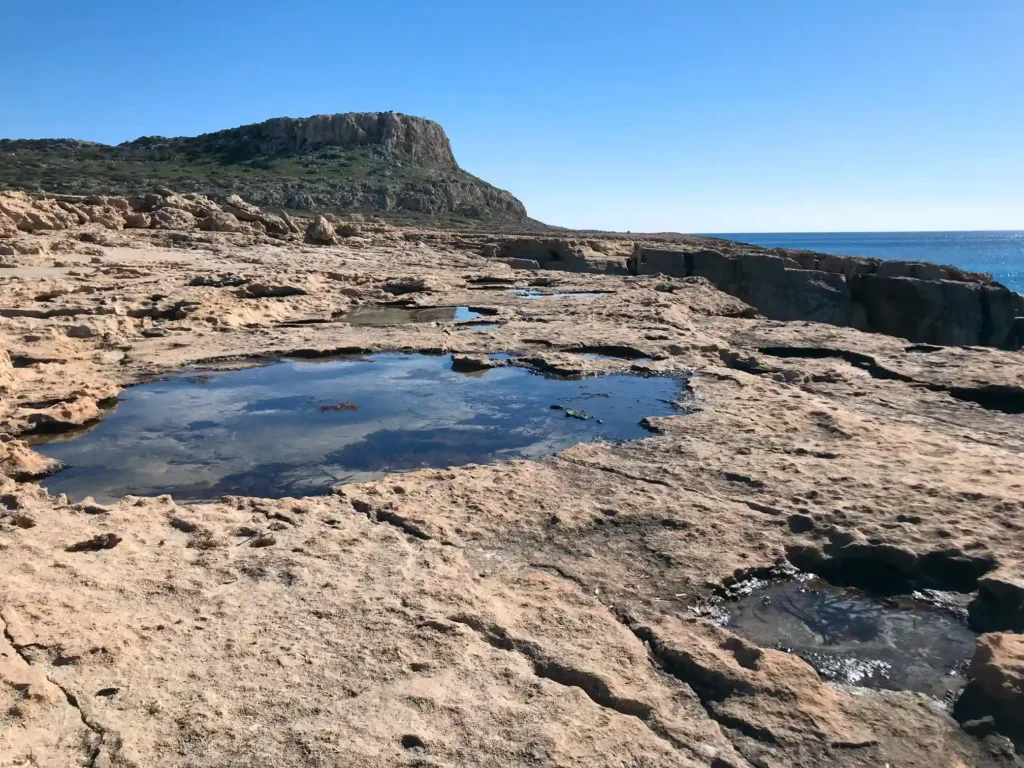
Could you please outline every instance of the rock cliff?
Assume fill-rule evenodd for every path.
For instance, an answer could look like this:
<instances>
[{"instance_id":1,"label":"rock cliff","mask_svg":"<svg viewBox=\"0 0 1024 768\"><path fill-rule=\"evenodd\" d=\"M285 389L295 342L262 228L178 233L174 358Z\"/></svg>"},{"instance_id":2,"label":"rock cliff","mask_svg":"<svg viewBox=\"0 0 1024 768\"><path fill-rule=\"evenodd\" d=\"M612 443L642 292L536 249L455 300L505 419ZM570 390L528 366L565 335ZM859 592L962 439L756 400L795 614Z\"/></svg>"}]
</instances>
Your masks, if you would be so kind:
<instances>
[{"instance_id":1,"label":"rock cliff","mask_svg":"<svg viewBox=\"0 0 1024 768\"><path fill-rule=\"evenodd\" d=\"M513 238L484 247L484 253L518 268L611 274L656 275L705 278L720 290L737 297L771 320L816 322L896 336L924 344L989 346L1014 350L1024 347L1024 297L992 280L988 275L930 263L841 256L789 249L767 249L712 238L688 237L672 242L650 240L635 242L625 239Z\"/></svg>"},{"instance_id":2,"label":"rock cliff","mask_svg":"<svg viewBox=\"0 0 1024 768\"><path fill-rule=\"evenodd\" d=\"M675 249L638 246L628 262L631 273L705 277L720 289L743 300L773 320L819 322L902 337L914 342L947 345L981 345L1015 350L1024 346L1024 298L983 274L927 263L883 260L777 249L769 251L747 247Z\"/></svg>"},{"instance_id":3,"label":"rock cliff","mask_svg":"<svg viewBox=\"0 0 1024 768\"><path fill-rule=\"evenodd\" d=\"M428 217L446 219L454 223L522 223L528 220L525 208L518 199L459 168L447 136L440 124L421 118L388 112L323 115L299 119L281 118L193 137L144 137L116 146L71 140L0 140L0 188L63 194L144 194L158 186L207 195L219 201L236 192L256 205L292 210L386 213L413 219Z\"/></svg>"}]
</instances>

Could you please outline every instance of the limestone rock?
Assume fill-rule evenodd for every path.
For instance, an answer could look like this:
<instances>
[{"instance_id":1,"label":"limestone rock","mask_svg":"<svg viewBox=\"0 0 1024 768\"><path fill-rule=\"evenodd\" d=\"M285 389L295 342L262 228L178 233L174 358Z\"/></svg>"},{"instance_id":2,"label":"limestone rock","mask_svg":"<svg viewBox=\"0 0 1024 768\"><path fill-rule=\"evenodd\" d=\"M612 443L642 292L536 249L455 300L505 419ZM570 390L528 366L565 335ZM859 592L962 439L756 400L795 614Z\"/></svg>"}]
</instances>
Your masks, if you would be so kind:
<instances>
[{"instance_id":1,"label":"limestone rock","mask_svg":"<svg viewBox=\"0 0 1024 768\"><path fill-rule=\"evenodd\" d=\"M248 298L277 298L301 295L308 293L303 289L296 286L284 284L272 284L255 282L247 285L240 290L239 295Z\"/></svg>"},{"instance_id":2,"label":"limestone rock","mask_svg":"<svg viewBox=\"0 0 1024 768\"><path fill-rule=\"evenodd\" d=\"M177 230L190 230L195 228L196 224L196 219L194 215L184 210L171 207L165 207L153 211L151 218L151 225L154 229Z\"/></svg>"},{"instance_id":3,"label":"limestone rock","mask_svg":"<svg viewBox=\"0 0 1024 768\"><path fill-rule=\"evenodd\" d=\"M336 232L333 225L323 216L319 216L311 222L306 231L304 240L308 243L322 245L331 245L336 243Z\"/></svg>"},{"instance_id":4,"label":"limestone rock","mask_svg":"<svg viewBox=\"0 0 1024 768\"><path fill-rule=\"evenodd\" d=\"M599 250L593 247L594 241L579 241L560 238L554 239L514 238L501 243L497 248L496 256L506 262L524 264L535 261L544 269L574 272L624 275L628 273L627 266L628 254L618 252L611 249ZM494 248L489 246L485 253L495 253Z\"/></svg>"},{"instance_id":5,"label":"limestone rock","mask_svg":"<svg viewBox=\"0 0 1024 768\"><path fill-rule=\"evenodd\" d=\"M120 210L110 205L102 206L90 206L85 209L89 219L92 223L96 223L110 230L120 230L124 228L125 222Z\"/></svg>"},{"instance_id":6,"label":"limestone rock","mask_svg":"<svg viewBox=\"0 0 1024 768\"><path fill-rule=\"evenodd\" d=\"M267 233L272 236L279 237L285 237L293 233L293 229L284 218L271 214L262 214L259 221L264 227Z\"/></svg>"},{"instance_id":7,"label":"limestone rock","mask_svg":"<svg viewBox=\"0 0 1024 768\"><path fill-rule=\"evenodd\" d=\"M235 216L239 221L258 221L262 219L263 215L258 207L246 202L237 194L233 194L227 198L227 200L222 207L224 211Z\"/></svg>"},{"instance_id":8,"label":"limestone rock","mask_svg":"<svg viewBox=\"0 0 1024 768\"><path fill-rule=\"evenodd\" d=\"M954 716L971 732L994 730L1011 738L1020 748L1024 748L1024 636L1010 633L995 633L979 636L975 653L966 674L971 681L954 706Z\"/></svg>"},{"instance_id":9,"label":"limestone rock","mask_svg":"<svg viewBox=\"0 0 1024 768\"><path fill-rule=\"evenodd\" d=\"M14 236L18 230L15 222L4 212L0 211L0 238L9 238Z\"/></svg>"},{"instance_id":10,"label":"limestone rock","mask_svg":"<svg viewBox=\"0 0 1024 768\"><path fill-rule=\"evenodd\" d=\"M486 355L457 354L452 356L452 364L451 369L456 372L469 373L485 371L499 366L501 364L491 359Z\"/></svg>"},{"instance_id":11,"label":"limestone rock","mask_svg":"<svg viewBox=\"0 0 1024 768\"><path fill-rule=\"evenodd\" d=\"M231 213L221 211L213 213L200 221L199 228L205 231L228 232L237 232L248 231L248 227L244 225Z\"/></svg>"},{"instance_id":12,"label":"limestone rock","mask_svg":"<svg viewBox=\"0 0 1024 768\"><path fill-rule=\"evenodd\" d=\"M152 220L149 214L138 212L127 212L124 217L126 228L131 228L146 229L150 228L152 224Z\"/></svg>"},{"instance_id":13,"label":"limestone rock","mask_svg":"<svg viewBox=\"0 0 1024 768\"><path fill-rule=\"evenodd\" d=\"M446 283L434 276L418 276L416 277L403 277L386 282L382 287L384 291L393 295L402 295L411 293L428 292L444 289Z\"/></svg>"},{"instance_id":14,"label":"limestone rock","mask_svg":"<svg viewBox=\"0 0 1024 768\"><path fill-rule=\"evenodd\" d=\"M22 482L43 478L59 470L62 466L60 462L37 453L22 441L6 435L0 435L0 474Z\"/></svg>"},{"instance_id":15,"label":"limestone rock","mask_svg":"<svg viewBox=\"0 0 1024 768\"><path fill-rule=\"evenodd\" d=\"M14 371L12 362L6 349L0 345L0 393L8 391L8 389L14 381Z\"/></svg>"},{"instance_id":16,"label":"limestone rock","mask_svg":"<svg viewBox=\"0 0 1024 768\"><path fill-rule=\"evenodd\" d=\"M630 271L637 275L658 274L681 277L698 276L709 279L715 287L746 302L772 320L817 322L898 336L914 342L947 345L983 345L1015 350L1024 344L1021 325L1015 319L1024 315L1024 298L994 282L986 275L956 271L938 265L825 255L779 249L771 252L723 243L722 250L700 247L657 247L638 245L630 258ZM552 261L566 260L552 249ZM552 268L542 260L541 267Z\"/></svg>"}]
</instances>

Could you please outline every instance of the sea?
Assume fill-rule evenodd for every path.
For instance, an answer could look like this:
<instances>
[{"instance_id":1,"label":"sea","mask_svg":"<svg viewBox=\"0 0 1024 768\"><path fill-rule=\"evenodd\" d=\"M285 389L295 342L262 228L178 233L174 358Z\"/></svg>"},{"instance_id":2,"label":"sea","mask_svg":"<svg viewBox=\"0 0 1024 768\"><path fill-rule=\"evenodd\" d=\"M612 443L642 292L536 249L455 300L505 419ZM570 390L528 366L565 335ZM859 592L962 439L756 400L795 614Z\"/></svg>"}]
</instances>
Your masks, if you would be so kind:
<instances>
[{"instance_id":1,"label":"sea","mask_svg":"<svg viewBox=\"0 0 1024 768\"><path fill-rule=\"evenodd\" d=\"M915 261L926 261L959 267L966 270L990 273L996 281L1024 295L1024 231L989 231L951 232L863 232L841 233L741 233L709 235L770 248L781 247L812 250L825 253Z\"/></svg>"}]
</instances>

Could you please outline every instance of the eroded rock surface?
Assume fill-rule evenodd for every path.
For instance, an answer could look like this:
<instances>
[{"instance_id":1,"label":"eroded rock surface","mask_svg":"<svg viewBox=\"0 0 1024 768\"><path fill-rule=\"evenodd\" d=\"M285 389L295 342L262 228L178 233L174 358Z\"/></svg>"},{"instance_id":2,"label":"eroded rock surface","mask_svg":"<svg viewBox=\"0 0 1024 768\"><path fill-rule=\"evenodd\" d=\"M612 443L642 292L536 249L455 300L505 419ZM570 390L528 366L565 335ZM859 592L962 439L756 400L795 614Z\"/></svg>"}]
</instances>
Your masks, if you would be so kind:
<instances>
[{"instance_id":1,"label":"eroded rock surface","mask_svg":"<svg viewBox=\"0 0 1024 768\"><path fill-rule=\"evenodd\" d=\"M4 432L0 485L0 765L190 766L327 764L474 766L1020 766L1011 725L991 708L966 732L943 704L915 694L832 687L796 656L752 645L701 617L699 607L723 586L789 560L819 568L830 578L855 584L976 591L970 619L985 631L971 685L1011 707L1024 571L1024 360L1017 351L927 345L829 324L772 321L704 278L518 270L484 252L497 238L360 223L360 234L327 246L302 243L307 223L283 218L279 236L236 200L229 212L252 232L110 228L83 207L150 216L170 206L202 219L215 211L206 200L165 192L148 199L77 201L83 215L20 198L49 228L22 211L6 242L28 243L0 272L0 431ZM490 354L505 352L509 363L569 374L619 371L688 374L689 393L678 415L648 420L650 438L625 444L583 443L546 459L394 474L321 497L277 500L229 497L185 505L168 496L72 504L29 480L50 470L28 444L46 434L91 428L121 388L175 372L248 365L285 355L311 360L388 350L447 352L471 375L493 376ZM338 321L349 309L398 302L410 308L472 307L486 326L442 321L371 328ZM626 263L621 240L585 247ZM512 291L533 287L564 295L525 299Z\"/></svg>"}]
</instances>

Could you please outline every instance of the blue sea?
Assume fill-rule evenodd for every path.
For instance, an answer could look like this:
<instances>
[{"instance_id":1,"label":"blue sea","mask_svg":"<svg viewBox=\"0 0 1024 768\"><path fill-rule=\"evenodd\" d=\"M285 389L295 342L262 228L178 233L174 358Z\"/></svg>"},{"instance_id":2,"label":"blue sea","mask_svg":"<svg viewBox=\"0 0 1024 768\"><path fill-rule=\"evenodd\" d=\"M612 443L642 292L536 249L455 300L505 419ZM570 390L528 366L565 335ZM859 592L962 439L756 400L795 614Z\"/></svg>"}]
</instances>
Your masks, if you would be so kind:
<instances>
[{"instance_id":1,"label":"blue sea","mask_svg":"<svg viewBox=\"0 0 1024 768\"><path fill-rule=\"evenodd\" d=\"M999 282L1020 293L1024 293L1024 231L972 232L901 232L720 234L714 236L771 248L780 247L812 250L827 253L903 260L926 261L955 266L968 270L990 273Z\"/></svg>"}]
</instances>

